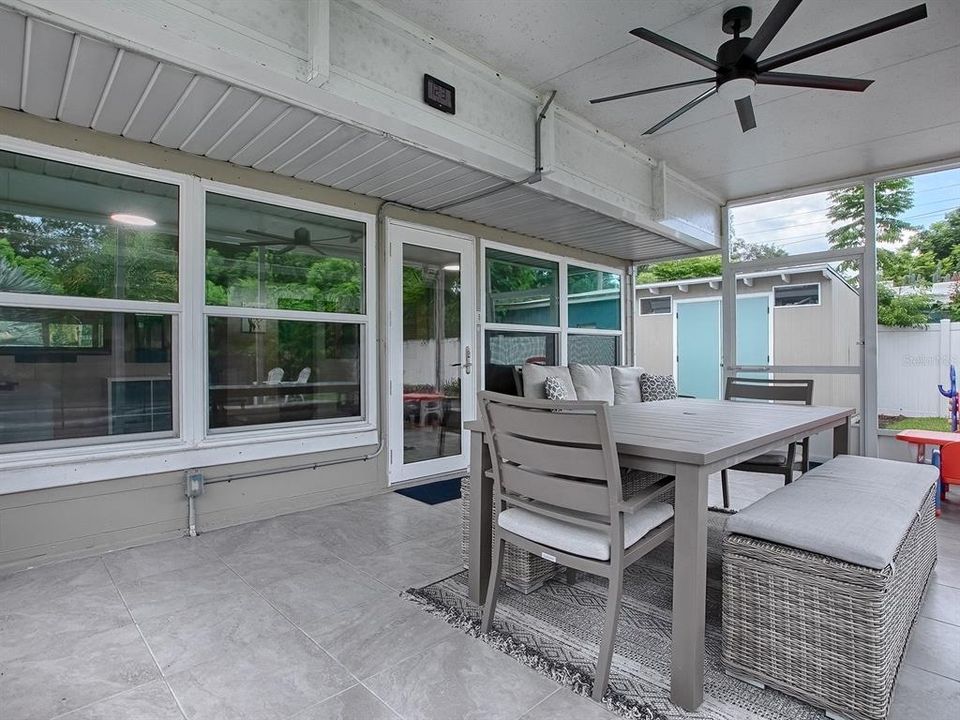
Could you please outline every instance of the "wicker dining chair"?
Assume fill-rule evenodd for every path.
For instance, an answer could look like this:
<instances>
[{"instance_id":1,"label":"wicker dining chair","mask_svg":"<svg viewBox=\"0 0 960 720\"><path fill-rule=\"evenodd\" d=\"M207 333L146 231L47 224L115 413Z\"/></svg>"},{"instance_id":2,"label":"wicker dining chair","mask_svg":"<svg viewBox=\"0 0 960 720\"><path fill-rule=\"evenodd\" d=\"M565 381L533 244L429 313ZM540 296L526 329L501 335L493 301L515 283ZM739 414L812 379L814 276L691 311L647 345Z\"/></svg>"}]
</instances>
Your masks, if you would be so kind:
<instances>
[{"instance_id":1,"label":"wicker dining chair","mask_svg":"<svg viewBox=\"0 0 960 720\"><path fill-rule=\"evenodd\" d=\"M727 377L724 399L729 400L812 405L814 381L810 379L787 380L783 379L751 378ZM785 484L791 483L796 462L796 449L798 444L801 446L801 473L809 471L809 438L804 438L800 443L792 443L783 451L775 451L761 455L739 464L730 469L744 471L783 475ZM724 468L721 472L723 507L729 509L729 491L728 470Z\"/></svg>"},{"instance_id":2,"label":"wicker dining chair","mask_svg":"<svg viewBox=\"0 0 960 720\"><path fill-rule=\"evenodd\" d=\"M481 628L482 632L489 631L496 608L505 545L509 543L559 565L608 578L608 591L604 626L592 698L601 700L607 685L622 597L624 570L673 535L673 506L655 499L665 490L674 486L674 478L668 478L624 501L616 445L610 428L608 404L600 401L556 401L521 398L482 391L479 395L481 417L487 430L498 515L494 530L494 551Z\"/></svg>"}]
</instances>

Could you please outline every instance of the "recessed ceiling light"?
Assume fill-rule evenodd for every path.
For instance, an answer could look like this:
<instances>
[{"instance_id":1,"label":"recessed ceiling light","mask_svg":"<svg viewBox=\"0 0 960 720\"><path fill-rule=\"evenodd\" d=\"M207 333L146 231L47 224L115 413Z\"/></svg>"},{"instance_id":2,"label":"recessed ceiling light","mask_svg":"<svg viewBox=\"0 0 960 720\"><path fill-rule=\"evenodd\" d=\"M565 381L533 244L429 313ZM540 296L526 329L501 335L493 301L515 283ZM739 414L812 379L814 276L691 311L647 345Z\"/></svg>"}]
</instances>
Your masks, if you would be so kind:
<instances>
[{"instance_id":1,"label":"recessed ceiling light","mask_svg":"<svg viewBox=\"0 0 960 720\"><path fill-rule=\"evenodd\" d=\"M451 264L443 266L443 271L454 272L459 272L461 267L457 264Z\"/></svg>"},{"instance_id":2,"label":"recessed ceiling light","mask_svg":"<svg viewBox=\"0 0 960 720\"><path fill-rule=\"evenodd\" d=\"M156 226L156 221L146 217L134 214L120 213L115 213L110 216L110 219L117 223L125 225L144 227Z\"/></svg>"}]
</instances>

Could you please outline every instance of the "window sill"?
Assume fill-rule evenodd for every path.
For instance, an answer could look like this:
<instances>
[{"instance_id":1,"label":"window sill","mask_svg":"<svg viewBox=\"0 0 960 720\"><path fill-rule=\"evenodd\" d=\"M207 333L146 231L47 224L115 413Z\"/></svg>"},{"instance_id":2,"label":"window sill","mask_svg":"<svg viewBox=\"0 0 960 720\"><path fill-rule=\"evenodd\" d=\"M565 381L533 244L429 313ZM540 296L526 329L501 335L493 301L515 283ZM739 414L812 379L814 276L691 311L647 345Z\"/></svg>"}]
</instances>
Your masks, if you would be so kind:
<instances>
[{"instance_id":1,"label":"window sill","mask_svg":"<svg viewBox=\"0 0 960 720\"><path fill-rule=\"evenodd\" d=\"M275 429L211 436L196 444L191 444L179 439L165 439L127 443L116 443L25 452L0 456L0 495L107 480L140 476L221 465L371 446L379 443L376 426L366 422L358 421L292 435L290 429Z\"/></svg>"}]
</instances>

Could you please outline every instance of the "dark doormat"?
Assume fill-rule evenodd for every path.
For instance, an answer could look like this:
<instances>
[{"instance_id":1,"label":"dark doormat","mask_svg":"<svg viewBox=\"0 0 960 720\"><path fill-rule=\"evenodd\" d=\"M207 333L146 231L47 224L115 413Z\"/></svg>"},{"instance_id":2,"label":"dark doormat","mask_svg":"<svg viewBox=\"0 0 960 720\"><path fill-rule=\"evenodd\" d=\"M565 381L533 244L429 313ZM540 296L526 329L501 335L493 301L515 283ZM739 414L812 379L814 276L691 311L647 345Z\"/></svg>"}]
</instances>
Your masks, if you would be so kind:
<instances>
[{"instance_id":1,"label":"dark doormat","mask_svg":"<svg viewBox=\"0 0 960 720\"><path fill-rule=\"evenodd\" d=\"M461 498L460 483L460 478L453 478L395 491L398 493L427 504L433 505Z\"/></svg>"}]
</instances>

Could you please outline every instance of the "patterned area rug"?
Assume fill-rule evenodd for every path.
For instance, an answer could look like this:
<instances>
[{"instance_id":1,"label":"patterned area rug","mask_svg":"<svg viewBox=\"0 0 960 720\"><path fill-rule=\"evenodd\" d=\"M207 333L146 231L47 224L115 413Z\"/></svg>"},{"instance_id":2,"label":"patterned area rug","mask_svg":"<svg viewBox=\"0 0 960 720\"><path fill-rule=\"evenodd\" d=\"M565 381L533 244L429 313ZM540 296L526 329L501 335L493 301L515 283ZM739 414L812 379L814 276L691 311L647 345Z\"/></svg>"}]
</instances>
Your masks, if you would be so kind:
<instances>
[{"instance_id":1,"label":"patterned area rug","mask_svg":"<svg viewBox=\"0 0 960 720\"><path fill-rule=\"evenodd\" d=\"M669 701L673 543L665 543L628 569L610 682L603 704L625 717L647 720L823 720L822 712L773 690L758 688L724 674L721 664L721 540L726 514L709 512L706 630L705 701L697 711L690 714ZM606 580L580 572L576 585L568 586L562 578L550 581L528 596L503 586L491 634L482 637L479 632L479 610L468 598L467 573L462 572L431 585L407 591L406 595L447 621L583 695L591 694L605 608Z\"/></svg>"}]
</instances>

